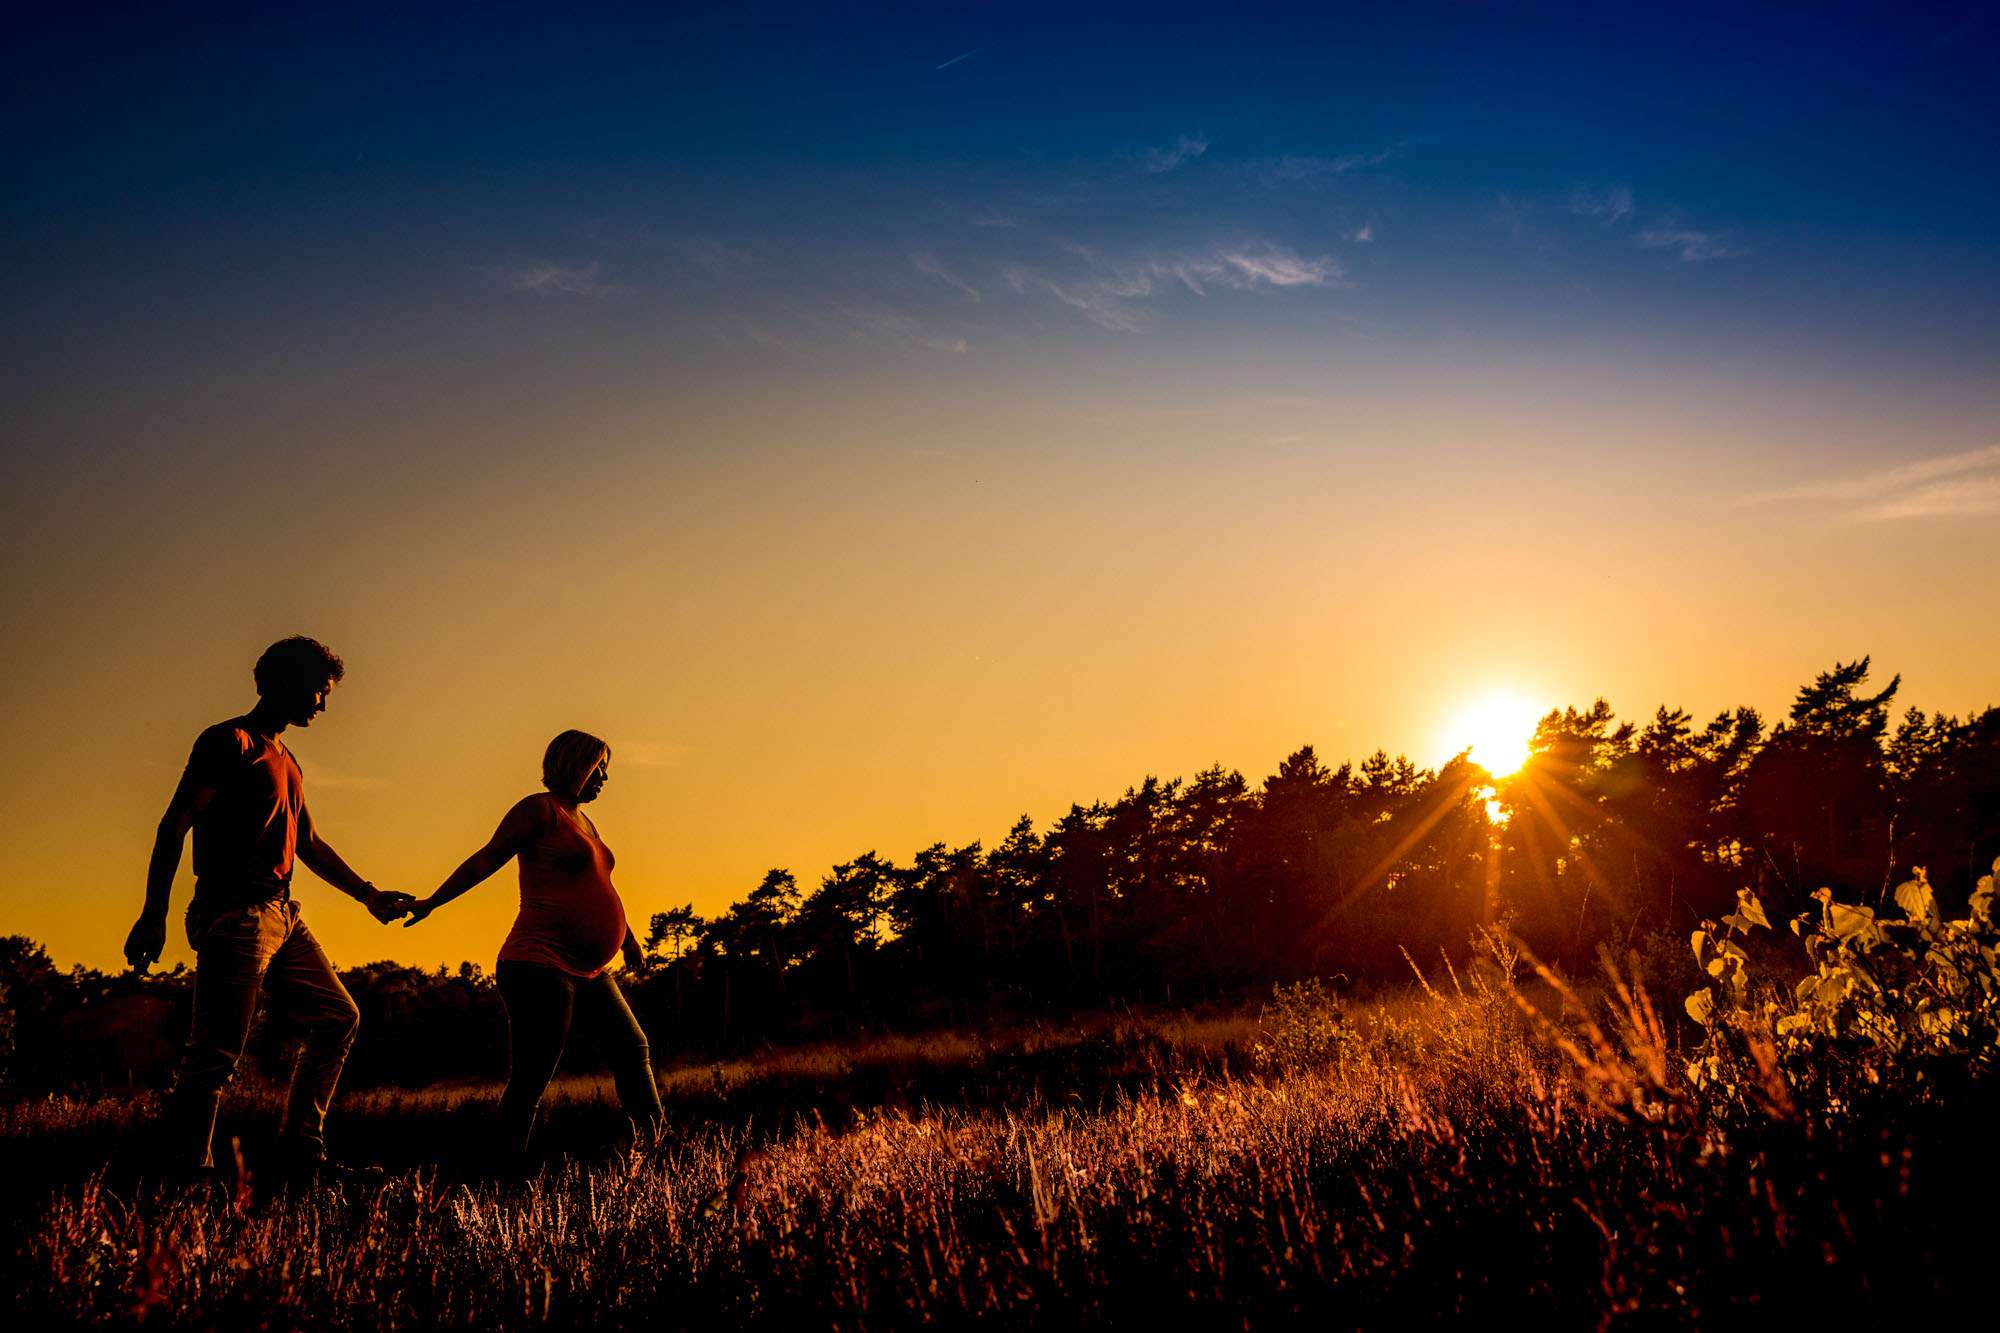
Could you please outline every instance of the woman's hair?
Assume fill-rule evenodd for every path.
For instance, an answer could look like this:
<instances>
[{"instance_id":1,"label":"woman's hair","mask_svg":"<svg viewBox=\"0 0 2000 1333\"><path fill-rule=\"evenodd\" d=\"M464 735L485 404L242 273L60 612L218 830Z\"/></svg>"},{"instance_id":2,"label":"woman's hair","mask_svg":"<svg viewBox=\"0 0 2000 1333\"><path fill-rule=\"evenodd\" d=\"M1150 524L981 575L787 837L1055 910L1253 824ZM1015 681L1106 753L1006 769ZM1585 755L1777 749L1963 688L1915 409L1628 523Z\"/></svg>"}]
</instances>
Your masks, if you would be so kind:
<instances>
[{"instance_id":1,"label":"woman's hair","mask_svg":"<svg viewBox=\"0 0 2000 1333\"><path fill-rule=\"evenodd\" d=\"M550 743L543 758L543 782L550 791L563 796L574 796L579 794L587 778L600 761L610 756L610 747L603 740L583 731L571 729L560 733Z\"/></svg>"},{"instance_id":2,"label":"woman's hair","mask_svg":"<svg viewBox=\"0 0 2000 1333\"><path fill-rule=\"evenodd\" d=\"M260 657L252 670L259 696L268 697L277 694L311 689L340 681L345 673L341 659L323 644L309 637L295 636L273 643Z\"/></svg>"}]
</instances>

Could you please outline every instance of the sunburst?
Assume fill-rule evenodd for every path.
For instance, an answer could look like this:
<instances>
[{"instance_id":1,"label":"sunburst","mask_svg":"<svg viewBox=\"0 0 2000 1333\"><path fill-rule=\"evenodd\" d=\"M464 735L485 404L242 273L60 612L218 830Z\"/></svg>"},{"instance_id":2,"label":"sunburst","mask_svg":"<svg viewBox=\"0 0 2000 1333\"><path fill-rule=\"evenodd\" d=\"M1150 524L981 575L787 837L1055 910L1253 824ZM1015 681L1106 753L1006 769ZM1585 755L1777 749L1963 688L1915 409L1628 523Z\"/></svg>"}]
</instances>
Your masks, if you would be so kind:
<instances>
[{"instance_id":1,"label":"sunburst","mask_svg":"<svg viewBox=\"0 0 2000 1333\"><path fill-rule=\"evenodd\" d=\"M1516 693L1495 691L1481 695L1467 704L1454 718L1450 732L1457 744L1470 747L1470 758L1494 777L1504 777L1518 770L1530 755L1530 742L1542 711Z\"/></svg>"}]
</instances>

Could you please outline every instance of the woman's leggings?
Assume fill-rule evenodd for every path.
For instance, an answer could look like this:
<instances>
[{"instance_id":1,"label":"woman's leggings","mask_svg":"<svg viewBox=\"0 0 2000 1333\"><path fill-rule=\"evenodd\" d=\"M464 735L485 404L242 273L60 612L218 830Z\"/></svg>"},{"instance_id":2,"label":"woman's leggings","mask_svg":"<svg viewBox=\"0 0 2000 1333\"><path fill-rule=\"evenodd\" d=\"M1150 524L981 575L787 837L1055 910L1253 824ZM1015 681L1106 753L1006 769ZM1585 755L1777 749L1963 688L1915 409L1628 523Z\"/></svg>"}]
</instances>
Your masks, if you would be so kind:
<instances>
[{"instance_id":1,"label":"woman's leggings","mask_svg":"<svg viewBox=\"0 0 2000 1333\"><path fill-rule=\"evenodd\" d=\"M524 1152L541 1098L558 1065L575 1009L599 1009L605 1021L616 1090L625 1111L641 1131L654 1128L663 1116L647 1039L616 981L606 972L586 980L545 964L501 960L496 967L496 979L508 1012L510 1039L510 1076L500 1104L498 1130L502 1146L509 1152Z\"/></svg>"}]
</instances>

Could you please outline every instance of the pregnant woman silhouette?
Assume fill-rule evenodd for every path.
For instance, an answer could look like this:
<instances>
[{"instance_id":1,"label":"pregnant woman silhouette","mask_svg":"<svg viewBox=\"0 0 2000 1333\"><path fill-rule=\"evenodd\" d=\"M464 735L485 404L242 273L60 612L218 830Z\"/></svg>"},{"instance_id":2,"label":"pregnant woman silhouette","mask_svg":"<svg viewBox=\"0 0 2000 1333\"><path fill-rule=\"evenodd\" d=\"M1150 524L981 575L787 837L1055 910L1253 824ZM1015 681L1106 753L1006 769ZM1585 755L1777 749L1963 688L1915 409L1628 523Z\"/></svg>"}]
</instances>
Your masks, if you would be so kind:
<instances>
[{"instance_id":1,"label":"pregnant woman silhouette","mask_svg":"<svg viewBox=\"0 0 2000 1333\"><path fill-rule=\"evenodd\" d=\"M433 894L417 903L405 925L414 925L491 876L511 859L519 858L520 910L499 954L495 974L510 1020L510 1073L498 1114L500 1146L510 1156L523 1157L540 1101L556 1069L576 1009L594 1010L606 1025L619 1101L642 1137L658 1127L662 1111L646 1036L607 967L622 949L629 968L643 973L647 963L611 880L614 857L581 807L601 794L608 780L611 751L602 739L571 729L552 740L542 761L545 791L524 797L507 812L491 840L462 863Z\"/></svg>"}]
</instances>

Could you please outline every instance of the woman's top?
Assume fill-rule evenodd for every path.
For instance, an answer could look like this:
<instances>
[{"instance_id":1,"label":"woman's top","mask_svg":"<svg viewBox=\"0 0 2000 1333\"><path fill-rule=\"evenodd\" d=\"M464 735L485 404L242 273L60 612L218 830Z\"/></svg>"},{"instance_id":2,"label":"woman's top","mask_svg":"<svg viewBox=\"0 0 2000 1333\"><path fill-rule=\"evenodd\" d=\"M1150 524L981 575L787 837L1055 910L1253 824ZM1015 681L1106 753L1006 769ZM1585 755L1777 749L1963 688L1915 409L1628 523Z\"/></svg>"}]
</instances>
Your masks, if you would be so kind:
<instances>
[{"instance_id":1,"label":"woman's top","mask_svg":"<svg viewBox=\"0 0 2000 1333\"><path fill-rule=\"evenodd\" d=\"M585 979L598 975L617 955L628 932L623 906L611 880L614 858L586 817L549 795L536 798L544 816L538 831L519 853L520 912L498 955L500 960L544 964Z\"/></svg>"}]
</instances>

